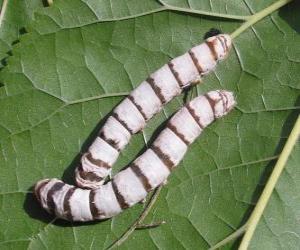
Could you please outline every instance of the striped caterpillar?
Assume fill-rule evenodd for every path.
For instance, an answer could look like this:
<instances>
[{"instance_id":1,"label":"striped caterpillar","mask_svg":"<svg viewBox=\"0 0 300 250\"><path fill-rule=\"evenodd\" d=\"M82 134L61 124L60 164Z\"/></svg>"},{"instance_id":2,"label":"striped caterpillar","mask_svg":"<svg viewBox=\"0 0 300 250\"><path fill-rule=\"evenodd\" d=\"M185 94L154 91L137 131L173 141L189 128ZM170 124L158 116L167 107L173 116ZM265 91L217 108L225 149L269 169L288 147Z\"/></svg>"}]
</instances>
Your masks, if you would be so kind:
<instances>
[{"instance_id":1,"label":"striped caterpillar","mask_svg":"<svg viewBox=\"0 0 300 250\"><path fill-rule=\"evenodd\" d=\"M192 48L186 53L172 60L152 74L135 89L117 106L100 131L97 137L88 150L81 158L81 164L75 169L76 182L79 187L86 188L97 188L102 185L105 179L111 172L112 165L115 163L121 151L129 142L132 135L142 130L149 119L159 112L163 105L182 92L182 90L192 84L200 81L201 77L214 69L218 61L224 59L228 54L231 47L231 39L229 35L225 34L220 34L207 38L205 42Z\"/></svg>"},{"instance_id":2,"label":"striped caterpillar","mask_svg":"<svg viewBox=\"0 0 300 250\"><path fill-rule=\"evenodd\" d=\"M78 188L67 184L57 179L47 179L39 181L35 186L35 194L44 209L60 218L71 221L88 221L106 219L114 216L118 214L123 210L141 201L146 197L147 193L165 182L171 171L179 164L187 150L189 145L201 134L202 130L216 119L225 115L235 106L235 101L232 93L227 91L222 90L220 91L212 91L202 96L197 97L180 109L169 121L166 127L158 136L151 147L147 150L125 169L116 174L112 180L96 189L91 190Z\"/></svg>"}]
</instances>

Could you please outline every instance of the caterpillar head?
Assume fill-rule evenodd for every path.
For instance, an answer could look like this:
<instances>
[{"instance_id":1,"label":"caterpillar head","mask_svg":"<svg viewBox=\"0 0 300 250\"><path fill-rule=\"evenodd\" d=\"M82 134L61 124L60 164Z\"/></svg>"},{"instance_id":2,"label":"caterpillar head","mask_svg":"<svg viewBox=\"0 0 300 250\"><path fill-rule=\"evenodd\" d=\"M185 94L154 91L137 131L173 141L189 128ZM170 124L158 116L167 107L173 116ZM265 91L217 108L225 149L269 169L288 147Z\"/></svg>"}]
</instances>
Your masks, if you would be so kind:
<instances>
[{"instance_id":1,"label":"caterpillar head","mask_svg":"<svg viewBox=\"0 0 300 250\"><path fill-rule=\"evenodd\" d=\"M230 35L226 34L219 34L214 36L213 36L206 39L206 42L207 44L211 49L214 53L216 60L222 60L227 57L228 54L232 46L232 41Z\"/></svg>"},{"instance_id":2,"label":"caterpillar head","mask_svg":"<svg viewBox=\"0 0 300 250\"><path fill-rule=\"evenodd\" d=\"M229 91L223 90L218 90L214 91L211 91L207 93L207 95L213 104L214 108L215 117L218 118L219 118L227 114L233 109L236 104L236 102L233 93Z\"/></svg>"}]
</instances>

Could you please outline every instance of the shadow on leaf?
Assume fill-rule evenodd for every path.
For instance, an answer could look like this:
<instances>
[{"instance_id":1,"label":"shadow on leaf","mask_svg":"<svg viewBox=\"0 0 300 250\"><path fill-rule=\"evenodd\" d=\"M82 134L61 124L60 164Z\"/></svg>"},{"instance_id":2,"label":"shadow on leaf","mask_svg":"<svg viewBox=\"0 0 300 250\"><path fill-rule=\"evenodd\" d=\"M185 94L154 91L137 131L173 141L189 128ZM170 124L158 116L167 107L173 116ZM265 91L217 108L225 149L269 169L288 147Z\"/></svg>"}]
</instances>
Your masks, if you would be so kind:
<instances>
[{"instance_id":1,"label":"shadow on leaf","mask_svg":"<svg viewBox=\"0 0 300 250\"><path fill-rule=\"evenodd\" d=\"M291 28L297 32L298 33L300 33L300 24L299 26L300 21L300 17L299 13L300 9L300 2L298 1L294 1L289 4L285 6L279 10L279 16L289 24Z\"/></svg>"}]
</instances>

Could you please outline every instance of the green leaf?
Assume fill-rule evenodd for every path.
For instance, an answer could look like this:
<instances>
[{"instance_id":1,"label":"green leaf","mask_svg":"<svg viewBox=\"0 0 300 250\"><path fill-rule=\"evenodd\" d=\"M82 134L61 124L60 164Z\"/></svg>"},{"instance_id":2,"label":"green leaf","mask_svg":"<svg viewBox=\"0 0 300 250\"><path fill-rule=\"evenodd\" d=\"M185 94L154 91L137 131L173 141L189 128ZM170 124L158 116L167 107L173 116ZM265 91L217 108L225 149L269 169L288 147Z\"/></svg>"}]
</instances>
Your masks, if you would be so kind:
<instances>
[{"instance_id":1,"label":"green leaf","mask_svg":"<svg viewBox=\"0 0 300 250\"><path fill-rule=\"evenodd\" d=\"M29 24L28 23L32 20L33 12L42 6L42 0L27 0L23 1L17 0L2 0L0 3L1 9L0 20L0 58L2 59L6 57L8 52L11 50L12 43L16 43L20 37L20 33L25 32L20 30Z\"/></svg>"},{"instance_id":2,"label":"green leaf","mask_svg":"<svg viewBox=\"0 0 300 250\"><path fill-rule=\"evenodd\" d=\"M232 33L242 22L187 14L165 10L156 1L123 1L124 5L116 5L116 1L57 1L49 8L42 9L35 15L36 19L29 27L30 33L23 35L20 42L13 47L13 56L8 58L8 64L0 73L0 81L5 84L0 90L0 142L0 248L41 249L106 248L122 235L140 214L144 205L140 204L112 219L100 223L78 224L56 221L40 208L30 192L33 184L42 178L57 177L72 183L73 172L79 157L78 153L86 148L100 127L99 123L123 97L157 68L202 41L203 34L213 27L221 28L226 33ZM246 221L260 194L275 159L289 134L294 118L300 109L297 100L300 90L300 50L298 46L300 39L296 25L299 21L299 3L293 3L261 21L234 40L234 48L229 58L196 89L199 94L217 88L233 90L237 95L238 106L230 115L210 126L192 146L177 170L171 175L168 185L164 187L154 207L144 223L149 223L163 220L167 223L155 229L135 231L120 248L133 249L141 247L148 249L207 249L233 232ZM182 105L184 97L180 96L167 105L162 112L152 119L143 133L135 136L116 164L115 173L144 151L145 141L149 142L159 130L159 126ZM228 13L248 15L263 5L258 1L253 1L247 5L243 2L232 7ZM219 13L227 13L226 8L216 6L211 9ZM183 2L173 1L173 5L184 6ZM137 16L130 19L124 17Z\"/></svg>"}]
</instances>

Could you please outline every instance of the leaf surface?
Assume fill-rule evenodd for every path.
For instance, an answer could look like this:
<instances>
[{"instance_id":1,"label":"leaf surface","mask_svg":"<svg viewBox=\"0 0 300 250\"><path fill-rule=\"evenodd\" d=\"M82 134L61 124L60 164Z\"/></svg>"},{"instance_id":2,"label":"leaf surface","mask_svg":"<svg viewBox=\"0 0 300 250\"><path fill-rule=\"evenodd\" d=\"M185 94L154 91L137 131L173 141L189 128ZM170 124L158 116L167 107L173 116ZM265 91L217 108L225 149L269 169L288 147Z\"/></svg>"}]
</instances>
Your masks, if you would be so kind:
<instances>
[{"instance_id":1,"label":"leaf surface","mask_svg":"<svg viewBox=\"0 0 300 250\"><path fill-rule=\"evenodd\" d=\"M31 1L25 0L24 1L14 0L2 1L0 3L1 8L0 29L0 58L2 59L7 56L7 52L11 50L12 43L16 43L20 37L20 33L24 32L24 27L32 20L33 16L33 12L42 6L42 1L38 0L29 0ZM7 2L7 4L4 3Z\"/></svg>"}]
</instances>

